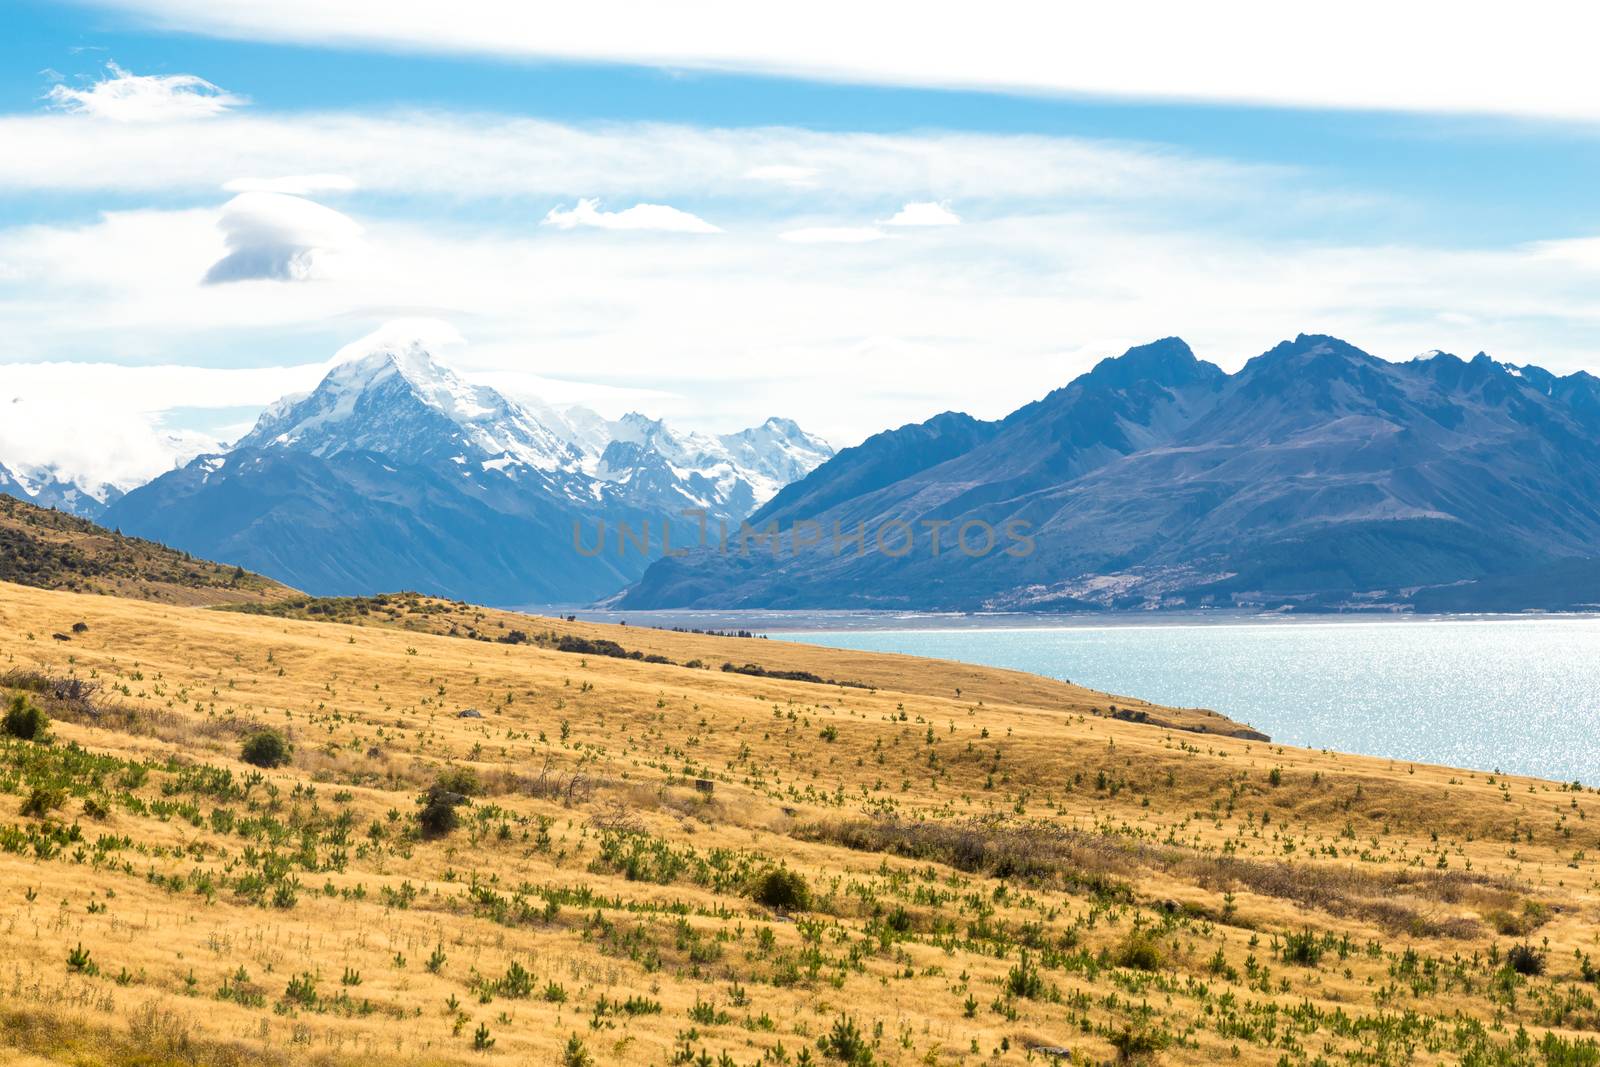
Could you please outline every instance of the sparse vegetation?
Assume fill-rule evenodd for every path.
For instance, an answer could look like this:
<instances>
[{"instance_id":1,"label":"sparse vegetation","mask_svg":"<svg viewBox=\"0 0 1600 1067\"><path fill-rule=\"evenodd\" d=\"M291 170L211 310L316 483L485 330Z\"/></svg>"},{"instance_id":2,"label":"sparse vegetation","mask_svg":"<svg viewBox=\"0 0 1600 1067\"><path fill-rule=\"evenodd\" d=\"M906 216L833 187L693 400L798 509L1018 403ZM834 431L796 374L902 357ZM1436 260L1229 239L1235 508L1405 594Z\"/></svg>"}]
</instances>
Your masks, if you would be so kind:
<instances>
[{"instance_id":1,"label":"sparse vegetation","mask_svg":"<svg viewBox=\"0 0 1600 1067\"><path fill-rule=\"evenodd\" d=\"M1589 926L1600 857L1591 788L1368 760L1227 736L1227 720L1133 703L1020 675L722 636L538 619L411 595L355 599L336 610L222 614L0 585L0 698L34 705L49 719L49 744L0 733L0 951L6 961L0 1059L136 1064L570 1063L690 1065L1111 1063L1523 1067L1596 1063L1597 984ZM271 772L234 761L249 737L270 728L297 749ZM626 657L557 648L563 634L628 649ZM874 687L831 687L770 672L873 678ZM685 665L761 662L764 675Z\"/></svg>"},{"instance_id":2,"label":"sparse vegetation","mask_svg":"<svg viewBox=\"0 0 1600 1067\"><path fill-rule=\"evenodd\" d=\"M105 594L182 604L263 603L293 594L291 589L238 568L201 560L152 541L122 535L63 511L39 507L0 493L0 581L49 589ZM87 623L81 620L68 627L74 636L87 633Z\"/></svg>"}]
</instances>

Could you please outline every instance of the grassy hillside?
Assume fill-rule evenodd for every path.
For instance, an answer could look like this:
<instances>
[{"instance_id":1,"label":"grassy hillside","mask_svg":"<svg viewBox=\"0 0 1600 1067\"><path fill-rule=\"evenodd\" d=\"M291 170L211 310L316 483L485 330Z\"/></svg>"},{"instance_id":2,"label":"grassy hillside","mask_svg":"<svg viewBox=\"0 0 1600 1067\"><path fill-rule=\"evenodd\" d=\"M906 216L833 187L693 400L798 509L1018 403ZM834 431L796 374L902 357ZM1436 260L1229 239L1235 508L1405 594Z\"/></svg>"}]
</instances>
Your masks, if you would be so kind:
<instances>
[{"instance_id":1,"label":"grassy hillside","mask_svg":"<svg viewBox=\"0 0 1600 1067\"><path fill-rule=\"evenodd\" d=\"M72 515L39 507L0 493L0 580L43 588L105 594L191 605L265 603L295 594L293 589L233 566L199 560L155 542L124 536Z\"/></svg>"},{"instance_id":2,"label":"grassy hillside","mask_svg":"<svg viewBox=\"0 0 1600 1067\"><path fill-rule=\"evenodd\" d=\"M1114 696L1020 671L899 655L818 648L811 645L743 637L594 623L525 614L403 592L365 597L320 598L293 597L264 604L242 604L231 609L278 617L389 628L501 644L520 644L612 658L629 658L755 675L790 674L816 681L841 683L844 688L886 689L904 693L1013 704L1166 725L1182 730L1267 740L1266 735L1209 710L1162 707L1134 697Z\"/></svg>"},{"instance_id":3,"label":"grassy hillside","mask_svg":"<svg viewBox=\"0 0 1600 1067\"><path fill-rule=\"evenodd\" d=\"M1061 685L1038 691L995 671L955 690L954 665L600 625L571 632L676 663L565 651L535 641L471 640L460 624L500 637L499 616L454 607L405 611L359 627L0 585L0 680L25 734L35 706L51 715L48 741L0 737L0 1043L6 1063L935 1064L1149 1061L1177 1064L1596 1064L1597 970L1596 794L1586 787L1311 751L1091 714L1109 699ZM288 764L262 769L240 762L243 745L265 727L293 745ZM722 662L804 671L868 688L721 671Z\"/></svg>"}]
</instances>

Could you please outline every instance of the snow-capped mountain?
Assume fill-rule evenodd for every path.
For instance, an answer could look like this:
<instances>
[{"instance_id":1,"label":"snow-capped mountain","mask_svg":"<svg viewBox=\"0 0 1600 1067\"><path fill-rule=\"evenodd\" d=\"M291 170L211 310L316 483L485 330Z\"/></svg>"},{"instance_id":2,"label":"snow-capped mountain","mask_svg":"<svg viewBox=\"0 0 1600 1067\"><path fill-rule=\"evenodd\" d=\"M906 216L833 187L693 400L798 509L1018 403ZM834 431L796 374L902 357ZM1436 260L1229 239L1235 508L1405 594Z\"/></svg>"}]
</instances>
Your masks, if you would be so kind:
<instances>
[{"instance_id":1,"label":"snow-capped mountain","mask_svg":"<svg viewBox=\"0 0 1600 1067\"><path fill-rule=\"evenodd\" d=\"M266 409L253 429L237 443L235 450L288 450L323 458L366 451L411 465L441 466L470 481L491 474L510 481L527 480L556 495L586 501L606 499L585 469L585 452L521 406L490 387L470 383L434 359L417 340L399 343L384 341L365 354L335 365L311 394L286 396Z\"/></svg>"},{"instance_id":2,"label":"snow-capped mountain","mask_svg":"<svg viewBox=\"0 0 1600 1067\"><path fill-rule=\"evenodd\" d=\"M771 418L760 426L725 435L678 431L636 412L613 422L584 407L511 400L489 386L470 383L436 359L417 340L399 344L383 343L367 354L335 366L312 393L287 396L269 407L237 449L286 448L324 457L363 450L411 463L453 462L462 472L497 470L514 479L527 470L569 496L603 501L609 497L672 517L685 508L702 508L714 517L737 521L833 455L831 447L787 419Z\"/></svg>"},{"instance_id":3,"label":"snow-capped mountain","mask_svg":"<svg viewBox=\"0 0 1600 1067\"><path fill-rule=\"evenodd\" d=\"M129 491L147 482L153 473L146 468L140 474L108 480L94 467L70 462L26 463L7 457L0 465L0 492L43 507L55 508L90 520L99 520L114 503ZM169 469L181 467L196 456L217 452L221 442L202 434L185 431L153 434L149 441L157 453L156 463L164 456L170 459Z\"/></svg>"},{"instance_id":4,"label":"snow-capped mountain","mask_svg":"<svg viewBox=\"0 0 1600 1067\"><path fill-rule=\"evenodd\" d=\"M335 366L312 393L284 398L270 406L236 448L286 447L325 457L348 451L370 451L414 463L444 458L457 462L523 464L546 470L579 469L581 452L522 407L486 386L472 384L433 359L419 341L383 345L366 355Z\"/></svg>"},{"instance_id":5,"label":"snow-capped mountain","mask_svg":"<svg viewBox=\"0 0 1600 1067\"><path fill-rule=\"evenodd\" d=\"M810 472L833 455L831 445L807 433L789 419L771 418L760 426L725 435L676 432L663 422L632 412L611 425L611 437L594 469L597 476L623 488L633 497L671 516L689 508L703 510L711 517L740 520L773 497L784 486Z\"/></svg>"},{"instance_id":6,"label":"snow-capped mountain","mask_svg":"<svg viewBox=\"0 0 1600 1067\"><path fill-rule=\"evenodd\" d=\"M803 473L832 455L829 447L784 419L724 437L679 432L635 414L613 423L586 409L515 400L442 366L420 342L390 339L346 350L314 390L273 403L234 448L199 458L116 501L103 520L210 558L226 558L314 593L350 593L408 587L501 604L590 600L613 592L639 574L661 547L661 520L680 522L685 507L703 508L711 518L738 521L779 490L791 472ZM620 523L636 531L653 522L656 532L647 552L620 548Z\"/></svg>"},{"instance_id":7,"label":"snow-capped mountain","mask_svg":"<svg viewBox=\"0 0 1600 1067\"><path fill-rule=\"evenodd\" d=\"M40 506L54 508L92 519L102 516L108 506L124 494L120 487L81 476L77 479L63 475L48 467L31 467L18 464L14 467L0 465L0 492Z\"/></svg>"}]
</instances>

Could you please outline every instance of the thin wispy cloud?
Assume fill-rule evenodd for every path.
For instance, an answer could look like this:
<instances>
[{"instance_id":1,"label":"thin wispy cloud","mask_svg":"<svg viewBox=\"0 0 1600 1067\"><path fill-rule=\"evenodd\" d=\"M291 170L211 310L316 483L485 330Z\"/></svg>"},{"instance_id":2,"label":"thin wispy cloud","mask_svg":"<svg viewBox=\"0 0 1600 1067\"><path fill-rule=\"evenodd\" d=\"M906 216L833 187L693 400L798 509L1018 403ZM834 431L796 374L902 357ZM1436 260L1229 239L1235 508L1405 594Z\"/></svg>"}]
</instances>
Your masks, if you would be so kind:
<instances>
[{"instance_id":1,"label":"thin wispy cloud","mask_svg":"<svg viewBox=\"0 0 1600 1067\"><path fill-rule=\"evenodd\" d=\"M642 203L618 212L609 212L601 209L599 199L580 199L572 209L552 208L542 220L542 225L567 230L586 228L702 234L722 233L720 228L693 214L667 205Z\"/></svg>"},{"instance_id":2,"label":"thin wispy cloud","mask_svg":"<svg viewBox=\"0 0 1600 1067\"><path fill-rule=\"evenodd\" d=\"M93 82L87 88L77 88L64 84L55 84L45 96L52 106L65 112L121 122L147 123L212 117L247 103L245 98L226 91L204 79L192 74L155 75L136 75L112 62L107 64L108 75Z\"/></svg>"},{"instance_id":3,"label":"thin wispy cloud","mask_svg":"<svg viewBox=\"0 0 1600 1067\"><path fill-rule=\"evenodd\" d=\"M1059 203L1063 198L1090 197L1114 203L1204 198L1258 203L1262 194L1305 179L1297 170L1163 148L1070 137L937 131L871 135L787 127L716 129L687 124L619 123L597 126L447 112L318 112L307 114L252 114L246 110L192 123L105 124L88 138L76 117L47 113L0 117L0 189L62 190L209 194L222 184L247 176L296 175L315 159L317 172L347 176L367 194L491 198L528 196L550 204L577 191L613 204L666 203L793 194L790 185L749 176L774 160L813 160L806 190L861 201L863 212L888 201L921 199Z\"/></svg>"},{"instance_id":4,"label":"thin wispy cloud","mask_svg":"<svg viewBox=\"0 0 1600 1067\"><path fill-rule=\"evenodd\" d=\"M225 191L240 193L249 192L267 192L304 196L324 192L347 192L358 188L358 184L348 176L336 174L310 174L263 178L236 178L224 183L222 187Z\"/></svg>"},{"instance_id":5,"label":"thin wispy cloud","mask_svg":"<svg viewBox=\"0 0 1600 1067\"><path fill-rule=\"evenodd\" d=\"M962 219L944 203L934 202L914 202L905 204L895 215L885 221L885 225L905 227L934 227L959 225Z\"/></svg>"},{"instance_id":6,"label":"thin wispy cloud","mask_svg":"<svg viewBox=\"0 0 1600 1067\"><path fill-rule=\"evenodd\" d=\"M860 244L878 241L887 236L882 230L872 226L806 227L782 232L779 236L784 241L800 244Z\"/></svg>"},{"instance_id":7,"label":"thin wispy cloud","mask_svg":"<svg viewBox=\"0 0 1600 1067\"><path fill-rule=\"evenodd\" d=\"M316 277L327 256L344 248L360 234L361 228L348 216L304 198L274 192L249 192L240 194L224 206L218 221L229 253L210 267L202 280L209 285L252 280L305 281Z\"/></svg>"},{"instance_id":8,"label":"thin wispy cloud","mask_svg":"<svg viewBox=\"0 0 1600 1067\"><path fill-rule=\"evenodd\" d=\"M1466 113L1600 119L1600 99L1590 78L1592 38L1570 2L1529 0L1509 19L1490 8L1451 10L1446 18L1434 4L1395 5L1387 0L1347 0L1336 19L1314 6L1296 7L1260 0L1234 0L1221 8L1179 0L1157 0L1135 5L1042 5L1033 0L993 0L976 19L967 5L950 2L816 0L777 33L765 5L647 4L618 0L541 7L533 18L523 0L456 0L450 4L394 3L384 0L277 0L270 4L183 0L96 0L169 29L249 40L614 63L811 78L823 81L1144 99L1251 103L1287 107Z\"/></svg>"},{"instance_id":9,"label":"thin wispy cloud","mask_svg":"<svg viewBox=\"0 0 1600 1067\"><path fill-rule=\"evenodd\" d=\"M766 164L752 167L745 173L745 177L762 182L767 182L799 188L806 188L814 186L819 173L818 168L791 164Z\"/></svg>"}]
</instances>

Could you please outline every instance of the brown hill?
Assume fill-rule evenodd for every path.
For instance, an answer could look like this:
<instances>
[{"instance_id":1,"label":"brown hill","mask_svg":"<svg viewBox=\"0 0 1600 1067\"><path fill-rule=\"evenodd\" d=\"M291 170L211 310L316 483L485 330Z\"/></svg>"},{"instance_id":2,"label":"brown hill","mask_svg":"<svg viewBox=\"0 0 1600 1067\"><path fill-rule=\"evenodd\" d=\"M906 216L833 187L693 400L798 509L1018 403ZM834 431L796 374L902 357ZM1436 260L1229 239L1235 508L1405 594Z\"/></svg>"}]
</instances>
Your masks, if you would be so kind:
<instances>
[{"instance_id":1,"label":"brown hill","mask_svg":"<svg viewBox=\"0 0 1600 1067\"><path fill-rule=\"evenodd\" d=\"M110 595L188 605L267 603L295 595L295 591L277 582L234 566L198 559L155 542L126 536L67 513L39 507L0 493L0 580L34 587Z\"/></svg>"}]
</instances>

